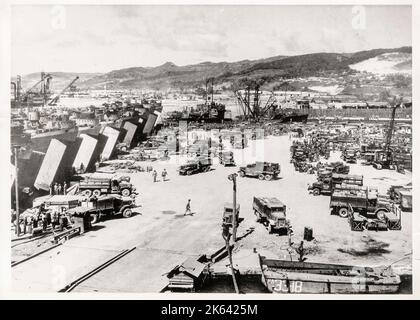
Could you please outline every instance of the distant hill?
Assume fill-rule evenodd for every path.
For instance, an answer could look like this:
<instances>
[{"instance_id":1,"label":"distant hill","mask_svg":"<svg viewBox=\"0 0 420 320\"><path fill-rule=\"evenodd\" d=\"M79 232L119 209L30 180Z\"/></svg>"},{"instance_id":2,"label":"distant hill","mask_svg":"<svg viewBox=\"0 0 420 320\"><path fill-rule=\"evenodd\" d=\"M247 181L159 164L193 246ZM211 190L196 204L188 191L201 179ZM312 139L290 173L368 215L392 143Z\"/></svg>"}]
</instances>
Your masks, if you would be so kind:
<instances>
[{"instance_id":1,"label":"distant hill","mask_svg":"<svg viewBox=\"0 0 420 320\"><path fill-rule=\"evenodd\" d=\"M203 86L206 78L213 77L216 85L230 87L242 79L260 79L267 84L279 83L285 79L322 75L351 71L350 65L354 65L387 53L396 53L411 54L412 47L402 47L390 49L376 49L351 53L316 53L293 56L278 56L256 60L246 60L235 62L205 62L183 66L178 66L171 62L167 62L157 67L134 67L117 70L102 74L78 74L81 78L77 83L79 88L102 89L106 86L107 89L126 89L145 88L163 90L170 88L190 88L196 86ZM64 73L53 73L54 78L53 83L57 81L68 82L77 75L76 74ZM399 69L406 69L410 65L405 61L400 61Z\"/></svg>"}]
</instances>

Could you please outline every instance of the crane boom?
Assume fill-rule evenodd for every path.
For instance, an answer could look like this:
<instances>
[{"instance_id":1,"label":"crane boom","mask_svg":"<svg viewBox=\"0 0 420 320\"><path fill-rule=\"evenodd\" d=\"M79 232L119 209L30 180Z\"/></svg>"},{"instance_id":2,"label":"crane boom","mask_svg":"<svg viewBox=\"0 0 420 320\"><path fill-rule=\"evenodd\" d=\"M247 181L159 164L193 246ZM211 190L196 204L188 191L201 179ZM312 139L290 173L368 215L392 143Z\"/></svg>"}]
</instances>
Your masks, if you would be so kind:
<instances>
[{"instance_id":1,"label":"crane boom","mask_svg":"<svg viewBox=\"0 0 420 320\"><path fill-rule=\"evenodd\" d=\"M62 94L76 82L79 78L79 76L76 76L65 88L61 90L61 92L52 99L48 104L48 105L52 105L58 102L59 99Z\"/></svg>"},{"instance_id":2,"label":"crane boom","mask_svg":"<svg viewBox=\"0 0 420 320\"><path fill-rule=\"evenodd\" d=\"M53 77L49 74L46 74L44 78L42 78L38 81L29 89L22 95L21 99L22 99L26 98L29 93L42 82L46 80L50 79Z\"/></svg>"}]
</instances>

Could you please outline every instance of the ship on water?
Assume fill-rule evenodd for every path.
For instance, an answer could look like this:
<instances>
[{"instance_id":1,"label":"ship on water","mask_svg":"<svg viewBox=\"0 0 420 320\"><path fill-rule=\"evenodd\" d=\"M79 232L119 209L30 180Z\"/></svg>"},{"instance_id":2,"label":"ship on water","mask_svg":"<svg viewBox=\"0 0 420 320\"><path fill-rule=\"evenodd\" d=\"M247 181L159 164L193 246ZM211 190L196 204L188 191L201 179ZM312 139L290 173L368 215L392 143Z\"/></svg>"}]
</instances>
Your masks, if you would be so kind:
<instances>
[{"instance_id":1,"label":"ship on water","mask_svg":"<svg viewBox=\"0 0 420 320\"><path fill-rule=\"evenodd\" d=\"M275 105L272 107L271 120L280 120L281 123L302 122L306 122L308 118L310 105L309 104L309 100L304 99L300 100L296 100L295 108L282 108Z\"/></svg>"},{"instance_id":2,"label":"ship on water","mask_svg":"<svg viewBox=\"0 0 420 320\"><path fill-rule=\"evenodd\" d=\"M214 101L213 90L213 78L206 79L206 86L204 98L205 102L197 105L196 107L185 107L180 111L173 111L165 113L165 119L170 122L173 121L202 122L200 123L222 123L231 120L231 113L227 111L225 105Z\"/></svg>"}]
</instances>

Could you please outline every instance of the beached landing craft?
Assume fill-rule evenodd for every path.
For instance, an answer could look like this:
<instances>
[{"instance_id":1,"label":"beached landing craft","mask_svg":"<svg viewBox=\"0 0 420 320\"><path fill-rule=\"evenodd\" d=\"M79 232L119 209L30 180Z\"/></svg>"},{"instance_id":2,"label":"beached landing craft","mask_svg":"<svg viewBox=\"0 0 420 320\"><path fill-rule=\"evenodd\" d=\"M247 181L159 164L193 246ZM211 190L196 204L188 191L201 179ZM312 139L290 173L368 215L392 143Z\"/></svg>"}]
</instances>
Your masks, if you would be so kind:
<instances>
[{"instance_id":1,"label":"beached landing craft","mask_svg":"<svg viewBox=\"0 0 420 320\"><path fill-rule=\"evenodd\" d=\"M300 293L319 294L323 293L344 294L366 293L375 294L396 293L399 289L401 281L399 276L394 273L390 268L380 268L360 267L345 265L303 262L270 259L260 256L260 261L262 269L262 282L271 293Z\"/></svg>"}]
</instances>

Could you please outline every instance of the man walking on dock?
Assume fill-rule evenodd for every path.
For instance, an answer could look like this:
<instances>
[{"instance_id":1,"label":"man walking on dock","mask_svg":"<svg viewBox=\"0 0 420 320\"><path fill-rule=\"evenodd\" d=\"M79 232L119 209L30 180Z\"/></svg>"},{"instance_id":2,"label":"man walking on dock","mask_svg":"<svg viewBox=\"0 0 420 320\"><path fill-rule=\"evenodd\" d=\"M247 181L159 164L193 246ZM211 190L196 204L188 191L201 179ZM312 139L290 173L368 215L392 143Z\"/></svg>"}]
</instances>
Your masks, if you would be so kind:
<instances>
[{"instance_id":1,"label":"man walking on dock","mask_svg":"<svg viewBox=\"0 0 420 320\"><path fill-rule=\"evenodd\" d=\"M191 208L190 204L191 200L189 198L186 206L186 210L184 214L185 217L187 214L187 212L190 216L191 214Z\"/></svg>"}]
</instances>

